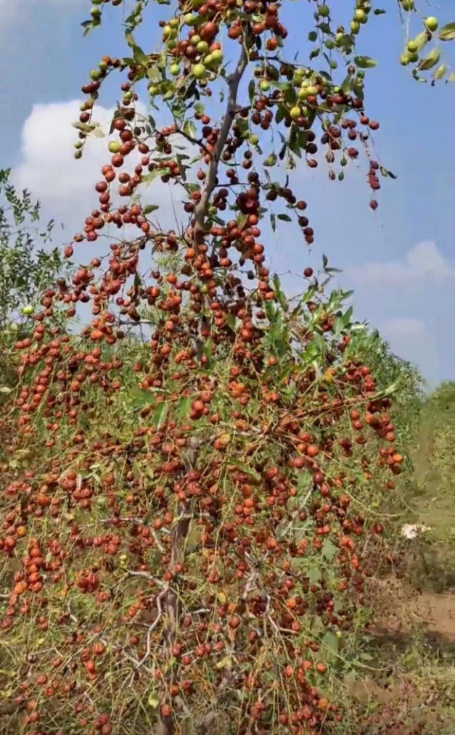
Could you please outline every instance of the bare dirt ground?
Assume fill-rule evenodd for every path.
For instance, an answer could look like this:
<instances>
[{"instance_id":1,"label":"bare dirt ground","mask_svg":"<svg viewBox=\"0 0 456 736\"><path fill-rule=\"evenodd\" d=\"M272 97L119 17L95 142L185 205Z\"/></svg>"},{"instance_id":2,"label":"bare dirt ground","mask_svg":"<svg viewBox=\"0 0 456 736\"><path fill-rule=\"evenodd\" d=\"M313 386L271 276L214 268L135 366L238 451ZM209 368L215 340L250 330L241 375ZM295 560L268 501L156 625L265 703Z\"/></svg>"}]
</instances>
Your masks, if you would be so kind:
<instances>
[{"instance_id":1,"label":"bare dirt ground","mask_svg":"<svg viewBox=\"0 0 456 736\"><path fill-rule=\"evenodd\" d=\"M376 643L378 671L375 675L365 677L350 686L350 693L364 710L363 729L356 732L366 734L454 734L454 678L455 600L454 592L437 593L432 591L419 592L399 580L390 577L375 583L375 600L374 609L378 611L371 632Z\"/></svg>"}]
</instances>

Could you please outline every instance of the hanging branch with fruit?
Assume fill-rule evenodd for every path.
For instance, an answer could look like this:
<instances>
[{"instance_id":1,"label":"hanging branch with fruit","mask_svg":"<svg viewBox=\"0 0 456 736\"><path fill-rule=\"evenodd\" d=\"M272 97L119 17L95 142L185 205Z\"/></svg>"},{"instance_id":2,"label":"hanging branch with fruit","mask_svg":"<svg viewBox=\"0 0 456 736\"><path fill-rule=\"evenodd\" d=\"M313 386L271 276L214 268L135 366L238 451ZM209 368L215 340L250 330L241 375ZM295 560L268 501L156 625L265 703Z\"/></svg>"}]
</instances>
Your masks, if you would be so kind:
<instances>
[{"instance_id":1,"label":"hanging branch with fruit","mask_svg":"<svg viewBox=\"0 0 456 736\"><path fill-rule=\"evenodd\" d=\"M8 441L2 454L4 523L0 543L7 574L2 592L2 631L14 644L5 655L7 732L121 733L125 732L267 734L338 733L344 718L343 675L356 664L356 628L382 544L384 497L391 499L404 460L396 445L392 399L398 386L385 386L369 365L378 344L366 325L355 322L346 292L326 289L334 270L324 255L320 272L303 263L301 294L292 298L268 266L271 234L288 226L311 247L315 239L304 201L290 184L293 168L327 166L330 180L342 180L347 166L365 153L370 205L375 210L381 178L395 178L372 154L371 136L380 125L367 115L366 78L377 61L356 52L357 37L366 23L382 22L368 0L357 0L350 9L314 2L307 33L311 58L292 57L283 17L289 4L255 0L215 0L172 3L167 21L159 21L161 48L145 52L137 43L142 21L154 22L155 3L141 0L122 17L128 50L123 58L104 56L84 87L75 157L82 157L87 137L104 134L96 123L96 104L107 76L122 73L120 99L110 128L109 156L95 185L98 202L64 252L74 271L45 289L37 309L28 313L29 335L17 341L18 385L7 401ZM426 17L419 41L408 41L406 62L422 73L435 67L441 56L419 56L428 42L449 40L455 31ZM174 229L161 224L157 205L143 202L158 181L183 194ZM85 29L96 27L120 0L96 1ZM160 121L145 113L141 95L146 91ZM401 0L400 12L413 12L410 0ZM78 329L70 322L78 312L82 318Z\"/></svg>"}]
</instances>

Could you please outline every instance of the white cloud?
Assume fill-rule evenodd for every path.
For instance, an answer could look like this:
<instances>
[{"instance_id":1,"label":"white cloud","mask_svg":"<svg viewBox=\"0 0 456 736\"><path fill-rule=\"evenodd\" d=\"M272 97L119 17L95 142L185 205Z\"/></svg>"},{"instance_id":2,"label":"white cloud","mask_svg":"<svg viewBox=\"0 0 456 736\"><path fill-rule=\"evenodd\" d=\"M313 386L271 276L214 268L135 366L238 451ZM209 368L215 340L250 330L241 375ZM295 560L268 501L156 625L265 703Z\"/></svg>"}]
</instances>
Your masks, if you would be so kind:
<instances>
[{"instance_id":1,"label":"white cloud","mask_svg":"<svg viewBox=\"0 0 456 736\"><path fill-rule=\"evenodd\" d=\"M88 137L83 158L78 161L74 159L74 143L78 139L77 132L71 123L78 120L80 101L75 100L69 102L34 105L30 114L23 126L21 140L21 162L14 172L14 179L17 186L28 189L46 205L51 205L61 220L69 214L73 217L75 208L79 210L83 203L96 202L91 184L99 180L101 167L109 160L106 139ZM94 117L102 125L106 126L112 117L113 110L99 106Z\"/></svg>"},{"instance_id":2,"label":"white cloud","mask_svg":"<svg viewBox=\"0 0 456 736\"><path fill-rule=\"evenodd\" d=\"M71 233L81 230L85 217L97 206L98 197L93 186L101 179L101 167L111 160L107 147L110 137L99 138L92 136L87 137L83 158L74 160L74 143L78 138L77 130L71 125L79 118L80 100L34 105L22 129L20 162L13 172L14 183L19 187L29 189L34 197L41 201L45 215L54 218L68 227ZM142 202L160 204L159 220L162 227L176 227L176 214L183 191L179 186L163 186L159 178L142 192ZM107 133L114 109L97 105L92 118L100 123L100 128ZM134 158L128 165L128 170L132 169L138 159Z\"/></svg>"},{"instance_id":3,"label":"white cloud","mask_svg":"<svg viewBox=\"0 0 456 736\"><path fill-rule=\"evenodd\" d=\"M396 318L385 321L380 327L381 336L389 343L393 353L419 367L422 373L427 379L435 375L438 363L436 343L433 335L423 320L412 318Z\"/></svg>"},{"instance_id":4,"label":"white cloud","mask_svg":"<svg viewBox=\"0 0 456 736\"><path fill-rule=\"evenodd\" d=\"M358 286L382 291L419 283L436 283L453 279L454 271L444 259L436 245L433 241L421 241L407 251L403 259L395 261L377 262L370 262L356 266L349 266L345 272Z\"/></svg>"}]
</instances>

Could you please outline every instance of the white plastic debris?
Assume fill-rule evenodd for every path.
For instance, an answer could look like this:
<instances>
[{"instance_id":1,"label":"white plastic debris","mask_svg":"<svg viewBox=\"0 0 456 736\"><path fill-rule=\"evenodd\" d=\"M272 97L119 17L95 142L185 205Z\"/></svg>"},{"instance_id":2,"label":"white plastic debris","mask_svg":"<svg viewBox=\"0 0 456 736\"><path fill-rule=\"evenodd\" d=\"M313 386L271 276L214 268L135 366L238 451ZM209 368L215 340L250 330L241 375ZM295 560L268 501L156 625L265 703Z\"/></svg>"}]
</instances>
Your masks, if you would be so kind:
<instances>
[{"instance_id":1,"label":"white plastic debris","mask_svg":"<svg viewBox=\"0 0 456 736\"><path fill-rule=\"evenodd\" d=\"M401 530L402 536L410 540L415 539L420 533L424 533L430 530L430 528L422 524L404 524Z\"/></svg>"}]
</instances>

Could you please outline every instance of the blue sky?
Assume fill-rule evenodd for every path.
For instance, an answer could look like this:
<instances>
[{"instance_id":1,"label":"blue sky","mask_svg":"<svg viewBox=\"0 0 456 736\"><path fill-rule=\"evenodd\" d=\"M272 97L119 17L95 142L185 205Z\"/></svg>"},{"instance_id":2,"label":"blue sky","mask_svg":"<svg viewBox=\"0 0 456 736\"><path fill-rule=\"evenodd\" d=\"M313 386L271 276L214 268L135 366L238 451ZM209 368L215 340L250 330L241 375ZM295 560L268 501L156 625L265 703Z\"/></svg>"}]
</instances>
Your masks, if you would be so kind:
<instances>
[{"instance_id":1,"label":"blue sky","mask_svg":"<svg viewBox=\"0 0 456 736\"><path fill-rule=\"evenodd\" d=\"M365 161L350 167L343 183L329 181L323 166L314 173L302 165L292 176L298 192L306 201L316 236L311 257L296 230L283 228L270 238L272 265L282 272L300 273L309 263L317 265L325 252L334 266L344 269L338 283L354 290L355 315L379 327L396 353L417 364L431 384L454 376L454 86L441 84L434 87L416 83L398 62L407 29L401 25L395 2L383 0L388 13L371 20L359 38L359 51L379 60L378 68L366 71L368 114L382 125L375 137L376 151L385 166L399 175L397 181L383 181L376 213L368 208L370 196L365 181ZM66 241L96 202L89 189L106 157L106 141L91 141L84 162L72 162L72 142L77 138L70 124L76 117L81 85L103 54L122 55L124 48L119 27L121 9L108 7L107 19L102 28L83 39L80 22L88 16L89 0L0 0L0 53L3 73L0 112L2 122L1 165L13 167L17 183L28 186L42 202L45 215L67 224L60 237ZM309 28L310 7L305 0L288 0L283 21L290 31L290 48L303 48ZM454 18L454 6L447 0L441 0L438 8L423 2L426 14L436 15L443 25ZM157 31L149 25L144 26L139 37L146 51L156 49ZM98 119L105 122L116 99L113 86L102 99ZM168 6L155 6L148 18L168 17ZM162 205L170 205L169 193L160 192ZM411 36L421 29L418 17L414 18ZM451 59L453 44L445 44L445 54Z\"/></svg>"}]
</instances>

